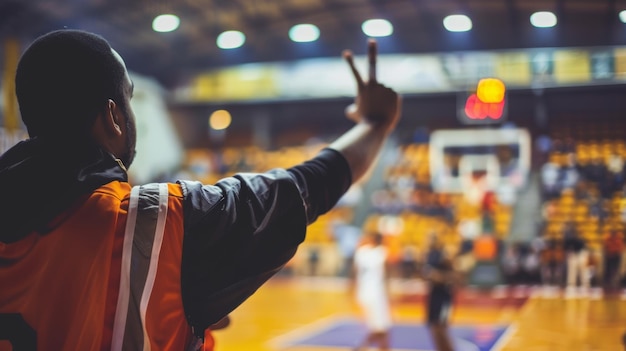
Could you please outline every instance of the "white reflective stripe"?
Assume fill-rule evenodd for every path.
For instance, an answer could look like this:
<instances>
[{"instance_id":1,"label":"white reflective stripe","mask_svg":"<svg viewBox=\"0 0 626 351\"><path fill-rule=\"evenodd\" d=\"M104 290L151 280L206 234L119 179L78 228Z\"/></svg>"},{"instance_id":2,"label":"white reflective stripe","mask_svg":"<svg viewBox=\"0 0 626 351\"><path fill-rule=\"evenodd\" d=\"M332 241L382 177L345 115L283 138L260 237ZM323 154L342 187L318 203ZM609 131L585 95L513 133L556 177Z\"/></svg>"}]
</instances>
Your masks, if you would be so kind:
<instances>
[{"instance_id":1,"label":"white reflective stripe","mask_svg":"<svg viewBox=\"0 0 626 351\"><path fill-rule=\"evenodd\" d=\"M159 256L163 240L168 208L168 197L169 193L167 184L163 183L159 183L159 212L155 232L149 269L148 272L140 303L140 312L144 336L144 344L143 351L150 351L151 349L150 339L147 332L146 321L146 316L147 308L156 277L159 260Z\"/></svg>"},{"instance_id":2,"label":"white reflective stripe","mask_svg":"<svg viewBox=\"0 0 626 351\"><path fill-rule=\"evenodd\" d=\"M130 291L130 274L132 250L134 235L137 214L139 191L139 187L132 187L130 197L123 246L120 281L120 285L113 328L112 343L111 349L114 351L121 351L122 349L126 324Z\"/></svg>"}]
</instances>

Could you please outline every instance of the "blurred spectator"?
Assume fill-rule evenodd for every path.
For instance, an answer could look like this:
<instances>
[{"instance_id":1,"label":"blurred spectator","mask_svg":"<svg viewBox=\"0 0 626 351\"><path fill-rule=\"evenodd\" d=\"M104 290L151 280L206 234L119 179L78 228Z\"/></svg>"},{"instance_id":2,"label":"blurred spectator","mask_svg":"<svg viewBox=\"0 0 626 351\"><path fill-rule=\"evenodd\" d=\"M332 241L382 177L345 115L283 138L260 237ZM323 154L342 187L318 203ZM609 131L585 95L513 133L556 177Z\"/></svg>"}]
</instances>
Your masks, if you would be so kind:
<instances>
[{"instance_id":1,"label":"blurred spectator","mask_svg":"<svg viewBox=\"0 0 626 351\"><path fill-rule=\"evenodd\" d=\"M410 196L412 190L416 185L416 181L414 176L410 172L409 167L399 167L391 169L386 177L386 183L390 190L397 194L401 197L403 201L407 200L406 198Z\"/></svg>"},{"instance_id":2,"label":"blurred spectator","mask_svg":"<svg viewBox=\"0 0 626 351\"><path fill-rule=\"evenodd\" d=\"M343 261L338 275L346 277L352 268L354 255L361 238L361 228L351 223L353 216L351 208L338 208L338 211L341 211L339 218L331 222L331 231L333 238L337 244L338 249Z\"/></svg>"},{"instance_id":3,"label":"blurred spectator","mask_svg":"<svg viewBox=\"0 0 626 351\"><path fill-rule=\"evenodd\" d=\"M308 249L308 263L309 275L312 276L316 276L318 273L319 264L320 260L320 248L316 246L309 246Z\"/></svg>"},{"instance_id":4,"label":"blurred spectator","mask_svg":"<svg viewBox=\"0 0 626 351\"><path fill-rule=\"evenodd\" d=\"M564 239L563 246L567 261L567 282L566 297L574 297L576 294L576 287L580 280L580 286L583 288L582 293L587 295L590 284L590 280L588 266L589 254L584 241L579 235L572 222L567 222L564 231Z\"/></svg>"},{"instance_id":5,"label":"blurred spectator","mask_svg":"<svg viewBox=\"0 0 626 351\"><path fill-rule=\"evenodd\" d=\"M609 156L607 163L607 171L605 175L606 177L604 181L600 182L601 192L603 198L609 198L616 192L620 190L624 183L624 162L622 156L618 154L614 153Z\"/></svg>"},{"instance_id":6,"label":"blurred spectator","mask_svg":"<svg viewBox=\"0 0 626 351\"><path fill-rule=\"evenodd\" d=\"M545 241L544 237L539 235L534 238L530 241L530 245L533 250L538 253L541 253L545 248L547 244L546 239Z\"/></svg>"},{"instance_id":7,"label":"blurred spectator","mask_svg":"<svg viewBox=\"0 0 626 351\"><path fill-rule=\"evenodd\" d=\"M558 286L562 283L564 267L564 257L563 244L561 240L554 238L547 241L546 246L542 251L540 255L541 259L541 277L543 285L554 286Z\"/></svg>"},{"instance_id":8,"label":"blurred spectator","mask_svg":"<svg viewBox=\"0 0 626 351\"><path fill-rule=\"evenodd\" d=\"M625 185L622 190L622 197L619 201L619 214L618 212L619 219L622 224L626 224L626 185Z\"/></svg>"},{"instance_id":9,"label":"blurred spectator","mask_svg":"<svg viewBox=\"0 0 626 351\"><path fill-rule=\"evenodd\" d=\"M616 176L621 182L624 174L624 168L625 166L623 158L620 154L616 153L612 153L608 160L607 165L607 170L612 174Z\"/></svg>"},{"instance_id":10,"label":"blurred spectator","mask_svg":"<svg viewBox=\"0 0 626 351\"><path fill-rule=\"evenodd\" d=\"M606 175L607 170L602 158L598 155L593 155L589 163L581 168L582 175L585 179L595 183L599 183L606 178L605 173Z\"/></svg>"},{"instance_id":11,"label":"blurred spectator","mask_svg":"<svg viewBox=\"0 0 626 351\"><path fill-rule=\"evenodd\" d=\"M599 276L602 253L602 250L596 250L588 249L587 270L587 274L593 294L592 297L601 296L596 294L600 293L598 289L592 289L598 287L603 286L603 277Z\"/></svg>"},{"instance_id":12,"label":"blurred spectator","mask_svg":"<svg viewBox=\"0 0 626 351\"><path fill-rule=\"evenodd\" d=\"M440 209L440 214L448 224L452 225L455 221L455 213L451 198L449 194L443 193L437 193L436 196L436 200L438 205Z\"/></svg>"},{"instance_id":13,"label":"blurred spectator","mask_svg":"<svg viewBox=\"0 0 626 351\"><path fill-rule=\"evenodd\" d=\"M426 185L417 184L412 191L409 199L409 203L408 207L410 211L417 213L421 213L426 206L428 199L428 194L430 191L430 187Z\"/></svg>"},{"instance_id":14,"label":"blurred spectator","mask_svg":"<svg viewBox=\"0 0 626 351\"><path fill-rule=\"evenodd\" d=\"M501 258L501 266L503 271L505 282L508 284L514 285L520 282L519 278L521 270L520 266L521 260L519 254L519 250L517 244L509 244L506 248Z\"/></svg>"},{"instance_id":15,"label":"blurred spectator","mask_svg":"<svg viewBox=\"0 0 626 351\"><path fill-rule=\"evenodd\" d=\"M597 191L591 191L587 199L587 203L589 210L589 215L592 217L597 219L602 224L607 217L608 213L606 200L599 196L598 197Z\"/></svg>"},{"instance_id":16,"label":"blurred spectator","mask_svg":"<svg viewBox=\"0 0 626 351\"><path fill-rule=\"evenodd\" d=\"M536 157L532 157L532 159L536 160L537 164L543 164L547 161L547 157L552 147L552 140L549 136L544 134L545 135L539 135L535 140L535 151L537 151Z\"/></svg>"},{"instance_id":17,"label":"blurred spectator","mask_svg":"<svg viewBox=\"0 0 626 351\"><path fill-rule=\"evenodd\" d=\"M454 216L451 205L446 199L444 195L432 192L431 189L427 191L421 192L418 203L414 203L417 205L412 207L414 212L432 217L439 217L450 223L454 223Z\"/></svg>"},{"instance_id":18,"label":"blurred spectator","mask_svg":"<svg viewBox=\"0 0 626 351\"><path fill-rule=\"evenodd\" d=\"M402 200L394 191L387 189L380 189L371 194L371 203L373 207L374 211L383 214L398 214L402 212L406 207Z\"/></svg>"},{"instance_id":19,"label":"blurred spectator","mask_svg":"<svg viewBox=\"0 0 626 351\"><path fill-rule=\"evenodd\" d=\"M556 200L550 200L545 202L544 202L542 206L541 211L542 220L544 223L549 221L554 215L558 213L558 204Z\"/></svg>"},{"instance_id":20,"label":"blurred spectator","mask_svg":"<svg viewBox=\"0 0 626 351\"><path fill-rule=\"evenodd\" d=\"M540 282L540 259L539 252L536 247L530 245L526 247L521 258L522 280L523 284L534 284Z\"/></svg>"},{"instance_id":21,"label":"blurred spectator","mask_svg":"<svg viewBox=\"0 0 626 351\"><path fill-rule=\"evenodd\" d=\"M594 185L594 183L592 183L583 179L581 179L576 185L574 189L574 196L576 200L587 200L589 196L591 190L590 190Z\"/></svg>"},{"instance_id":22,"label":"blurred spectator","mask_svg":"<svg viewBox=\"0 0 626 351\"><path fill-rule=\"evenodd\" d=\"M544 199L551 199L557 197L560 193L561 189L558 181L559 177L559 170L558 155L554 153L551 153L548 160L542 167L541 170L541 178L543 186L543 191Z\"/></svg>"},{"instance_id":23,"label":"blurred spectator","mask_svg":"<svg viewBox=\"0 0 626 351\"><path fill-rule=\"evenodd\" d=\"M611 230L608 235L606 235L603 241L604 271L603 285L606 292L615 292L619 289L620 271L622 256L624 249L624 237L622 233L616 230Z\"/></svg>"},{"instance_id":24,"label":"blurred spectator","mask_svg":"<svg viewBox=\"0 0 626 351\"><path fill-rule=\"evenodd\" d=\"M565 161L563 165L559 169L559 175L558 180L560 189L574 189L577 183L581 177L578 170L574 153L569 153L565 155Z\"/></svg>"}]
</instances>

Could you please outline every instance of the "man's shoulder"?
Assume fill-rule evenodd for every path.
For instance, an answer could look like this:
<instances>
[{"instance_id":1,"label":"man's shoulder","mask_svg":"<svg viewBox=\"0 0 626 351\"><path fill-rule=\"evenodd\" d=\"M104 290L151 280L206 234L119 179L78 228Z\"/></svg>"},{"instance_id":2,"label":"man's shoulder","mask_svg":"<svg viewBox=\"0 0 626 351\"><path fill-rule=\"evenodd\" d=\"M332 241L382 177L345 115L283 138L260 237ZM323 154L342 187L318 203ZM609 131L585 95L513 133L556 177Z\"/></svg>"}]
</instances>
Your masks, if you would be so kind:
<instances>
[{"instance_id":1,"label":"man's shoulder","mask_svg":"<svg viewBox=\"0 0 626 351\"><path fill-rule=\"evenodd\" d=\"M121 201L128 198L132 187L128 182L112 181L106 184L105 184L98 188L93 191L92 196L109 196L117 198Z\"/></svg>"}]
</instances>

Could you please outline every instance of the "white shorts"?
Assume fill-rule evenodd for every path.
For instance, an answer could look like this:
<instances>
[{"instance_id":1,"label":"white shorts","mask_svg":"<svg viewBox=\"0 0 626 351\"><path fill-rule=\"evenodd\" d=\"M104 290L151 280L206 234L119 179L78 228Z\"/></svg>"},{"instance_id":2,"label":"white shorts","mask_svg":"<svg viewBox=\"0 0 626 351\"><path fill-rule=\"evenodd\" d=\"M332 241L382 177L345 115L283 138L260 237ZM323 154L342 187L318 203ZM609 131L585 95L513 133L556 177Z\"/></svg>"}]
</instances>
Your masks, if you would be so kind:
<instances>
[{"instance_id":1,"label":"white shorts","mask_svg":"<svg viewBox=\"0 0 626 351\"><path fill-rule=\"evenodd\" d=\"M386 299L378 298L369 298L365 299L363 298L358 301L363 313L367 327L370 331L379 332L387 331L392 325L390 310L388 302Z\"/></svg>"}]
</instances>

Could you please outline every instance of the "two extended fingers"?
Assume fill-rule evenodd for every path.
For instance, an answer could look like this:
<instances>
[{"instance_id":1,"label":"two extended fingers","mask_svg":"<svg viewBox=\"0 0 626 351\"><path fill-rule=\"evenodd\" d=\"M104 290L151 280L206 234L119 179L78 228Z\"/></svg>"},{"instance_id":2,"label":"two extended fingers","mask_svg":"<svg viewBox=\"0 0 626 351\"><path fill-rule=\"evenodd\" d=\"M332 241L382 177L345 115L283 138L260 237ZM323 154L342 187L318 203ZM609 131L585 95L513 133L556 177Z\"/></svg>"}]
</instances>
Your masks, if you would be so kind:
<instances>
[{"instance_id":1,"label":"two extended fingers","mask_svg":"<svg viewBox=\"0 0 626 351\"><path fill-rule=\"evenodd\" d=\"M376 72L377 50L377 45L375 40L371 39L368 42L368 58L369 72L368 83L376 83ZM349 65L352 72L357 82L359 89L363 88L365 84L360 74L356 68L353 57L352 52L348 51L344 51L343 55Z\"/></svg>"}]
</instances>

